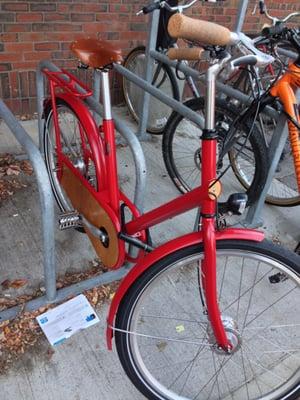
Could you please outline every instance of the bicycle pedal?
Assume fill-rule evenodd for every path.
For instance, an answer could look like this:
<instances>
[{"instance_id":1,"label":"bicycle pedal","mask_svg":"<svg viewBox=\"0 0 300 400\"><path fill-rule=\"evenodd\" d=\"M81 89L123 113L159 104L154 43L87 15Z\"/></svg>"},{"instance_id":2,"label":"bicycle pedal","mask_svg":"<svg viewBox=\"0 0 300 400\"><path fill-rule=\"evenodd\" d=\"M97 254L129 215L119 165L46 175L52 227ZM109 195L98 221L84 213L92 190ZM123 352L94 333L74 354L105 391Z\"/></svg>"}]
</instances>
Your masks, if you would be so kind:
<instances>
[{"instance_id":1,"label":"bicycle pedal","mask_svg":"<svg viewBox=\"0 0 300 400\"><path fill-rule=\"evenodd\" d=\"M82 222L79 214L75 211L71 212L62 213L60 216L59 221L59 228L60 230L64 230L74 228L81 228L82 226Z\"/></svg>"}]
</instances>

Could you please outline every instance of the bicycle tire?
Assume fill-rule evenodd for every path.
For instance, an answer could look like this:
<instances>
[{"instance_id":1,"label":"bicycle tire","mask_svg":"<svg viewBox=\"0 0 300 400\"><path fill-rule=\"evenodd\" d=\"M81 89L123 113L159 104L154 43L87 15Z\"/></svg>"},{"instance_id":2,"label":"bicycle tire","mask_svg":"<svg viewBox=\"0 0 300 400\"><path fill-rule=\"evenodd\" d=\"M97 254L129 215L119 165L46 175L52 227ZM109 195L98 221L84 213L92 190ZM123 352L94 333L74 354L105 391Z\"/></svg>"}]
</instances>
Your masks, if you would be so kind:
<instances>
[{"instance_id":1,"label":"bicycle tire","mask_svg":"<svg viewBox=\"0 0 300 400\"><path fill-rule=\"evenodd\" d=\"M236 336L236 348L230 355L225 355L214 347L205 307L201 310L201 292L199 298L198 270L204 247L198 244L178 250L155 263L140 276L129 289L122 300L117 313L115 325L115 342L120 361L127 375L139 391L149 399L190 399L213 400L217 399L254 400L296 400L300 393L299 348L299 313L300 257L270 242L233 241L225 240L217 243L218 295L222 317L231 322L227 328L227 333Z\"/></svg>"},{"instance_id":2,"label":"bicycle tire","mask_svg":"<svg viewBox=\"0 0 300 400\"><path fill-rule=\"evenodd\" d=\"M178 113L173 112L168 121L163 138L162 147L164 163L171 179L180 192L185 193L199 185L201 164L200 155L200 140L201 132L198 126L195 128L193 124ZM234 147L228 152L230 165L235 177L237 177L242 186L240 187L235 180L227 178L227 182L222 179L225 195L224 202L231 192L245 190L248 196L248 206L255 202L265 183L267 175L268 165L268 157L266 145L262 136L254 125L253 131L248 140L246 145L239 158L235 158L238 150ZM229 130L233 121L237 120L239 114L237 109L231 104L226 103L224 99L216 99L216 128L219 134L221 144ZM204 98L190 99L184 104L194 111L204 113ZM237 126L242 135L241 138L247 135L248 129L241 125ZM238 137L235 146L243 147L243 143ZM219 171L223 170L222 164L219 159ZM239 178L242 174L248 185ZM251 160L248 159L248 153L251 154ZM253 153L248 150L253 148ZM236 173L240 170L240 174Z\"/></svg>"},{"instance_id":3,"label":"bicycle tire","mask_svg":"<svg viewBox=\"0 0 300 400\"><path fill-rule=\"evenodd\" d=\"M149 115L147 126L147 132L154 134L162 134L169 115L171 115L172 109L168 106L152 96L150 96ZM151 83L175 100L180 100L179 90L175 75L169 66L165 64L155 62L154 73L154 77L158 67L163 71L159 73L157 79ZM130 113L136 122L139 123L139 108L142 104L142 96L143 90L139 88L123 76L122 85L125 102ZM124 60L123 66L138 76L143 77L143 70L145 63L145 46L139 46L131 51Z\"/></svg>"},{"instance_id":4,"label":"bicycle tire","mask_svg":"<svg viewBox=\"0 0 300 400\"><path fill-rule=\"evenodd\" d=\"M96 190L98 186L98 182L93 161L94 157L90 148L88 131L85 127L82 119L67 102L61 99L56 99L56 103L59 121L60 133L63 132L64 152L72 163L77 163L76 167L88 180ZM56 153L55 135L53 123L53 112L52 105L50 102L44 111L45 117L44 142L45 162L54 196L60 211L65 212L73 212L73 208L68 198L60 184L58 175L59 169ZM63 122L67 126L70 121L75 131L72 139L69 135L69 131L64 127ZM88 158L80 153L84 145L89 152ZM81 127L82 136L77 130L77 127ZM78 132L81 139L77 142L73 141L78 139L77 134ZM85 141L83 146L83 136ZM65 143L70 139L69 143Z\"/></svg>"},{"instance_id":5,"label":"bicycle tire","mask_svg":"<svg viewBox=\"0 0 300 400\"><path fill-rule=\"evenodd\" d=\"M265 199L265 202L272 205L283 207L292 207L300 205L300 193L298 192L297 183L294 166L293 157L291 150L289 138L288 137L286 144L269 189ZM257 127L261 132L265 139L265 143L270 143L272 134L276 126L276 121L265 114L262 109L255 117L253 114L247 117L248 119L247 125L251 126L253 120L256 116L257 122ZM262 90L267 90L270 86L272 82L278 75L280 71L281 64L279 62L273 66L274 70L274 75L271 75L269 70L268 72L259 74L259 82ZM236 81L237 85L233 84L234 87L245 93L251 94L252 90L250 89L251 85L249 81L247 71L245 70L240 73ZM243 179L243 177L239 175L238 171L235 171L236 176L242 185L247 189L247 185ZM227 102L232 102L233 105L239 105L239 101L227 98ZM241 77L242 82L238 81Z\"/></svg>"}]
</instances>

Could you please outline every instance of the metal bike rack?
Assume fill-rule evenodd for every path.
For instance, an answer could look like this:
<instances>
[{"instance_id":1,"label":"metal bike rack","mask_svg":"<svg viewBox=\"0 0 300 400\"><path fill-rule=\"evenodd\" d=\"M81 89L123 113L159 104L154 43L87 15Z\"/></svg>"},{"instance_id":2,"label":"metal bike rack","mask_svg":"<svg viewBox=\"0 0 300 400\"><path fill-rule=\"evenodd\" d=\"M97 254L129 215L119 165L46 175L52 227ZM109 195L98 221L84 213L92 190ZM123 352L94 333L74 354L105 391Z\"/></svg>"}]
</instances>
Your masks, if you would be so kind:
<instances>
[{"instance_id":1,"label":"metal bike rack","mask_svg":"<svg viewBox=\"0 0 300 400\"><path fill-rule=\"evenodd\" d=\"M42 157L36 145L2 100L0 100L0 116L4 121L17 140L25 150L32 164L38 184L41 211L42 225L43 247L44 270L46 294L43 298L45 303L50 303L56 300L56 282L55 253L54 230L54 205L51 187L47 171ZM15 317L21 308L19 305L0 312L0 321Z\"/></svg>"},{"instance_id":2,"label":"metal bike rack","mask_svg":"<svg viewBox=\"0 0 300 400\"><path fill-rule=\"evenodd\" d=\"M269 189L287 138L287 130L286 119L275 111L270 107L266 107L265 113L277 121L277 125L272 137L268 150L271 162L265 186L260 195L256 203L249 207L246 217L241 223L245 227L257 227L262 225L261 215L267 193ZM148 84L151 83L153 60L157 60L181 71L186 75L191 76L195 79L204 82L204 78L199 76L199 72L189 67L185 64L172 61L165 55L156 50L156 42L159 11L153 12L149 28L149 45L146 52L146 63L147 67L145 75L145 79ZM183 109L173 102L165 98L166 96L156 96L154 89L148 90L148 85L138 85L145 90L144 95L144 102L140 118L138 134L140 141L147 137L145 133L148 119L149 92L164 103L168 105L181 114ZM248 96L237 90L225 85L217 81L216 86L218 91L237 100L246 105L250 105L252 101ZM241 32L247 10L248 0L240 0L235 27L235 32ZM138 84L136 77L128 71L126 72L124 68L118 66L117 70L128 79ZM190 116L188 112L184 116L199 125L202 130L204 126L204 119L198 116L198 122ZM278 53L295 59L295 53L282 49L278 49Z\"/></svg>"}]
</instances>

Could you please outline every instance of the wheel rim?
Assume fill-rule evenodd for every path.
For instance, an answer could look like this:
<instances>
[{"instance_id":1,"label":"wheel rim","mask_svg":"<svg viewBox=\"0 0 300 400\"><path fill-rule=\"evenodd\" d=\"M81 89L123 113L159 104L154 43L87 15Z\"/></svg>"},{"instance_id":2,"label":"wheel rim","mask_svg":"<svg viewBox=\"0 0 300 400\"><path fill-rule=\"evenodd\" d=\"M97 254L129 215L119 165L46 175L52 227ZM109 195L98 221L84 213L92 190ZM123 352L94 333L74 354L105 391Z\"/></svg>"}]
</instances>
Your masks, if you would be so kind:
<instances>
[{"instance_id":1,"label":"wheel rim","mask_svg":"<svg viewBox=\"0 0 300 400\"><path fill-rule=\"evenodd\" d=\"M212 349L212 345L207 333L207 323L205 315L200 315L200 302L194 265L198 265L198 257L188 257L160 274L159 285L153 288L151 280L137 299L128 320L127 330L147 335L143 337L132 334L127 334L127 342L133 367L146 386L159 397L166 399L265 399L282 399L284 395L293 389L300 379L299 366L300 347L299 338L300 314L294 307L300 304L299 287L300 281L298 276L281 263L262 255L242 252L238 250L218 250L219 298L222 315L228 315L236 321L242 338L239 349L231 355L220 355ZM239 300L234 302L231 297L234 291L225 288L229 282L230 289L234 286ZM176 302L176 293L182 293L180 289L185 286L184 295ZM278 278L279 282L275 284L270 283L271 278ZM228 273L232 267L237 273L232 276ZM289 278L280 280L278 273L283 274ZM260 297L255 304L253 300L259 292ZM197 309L193 306L197 297ZM190 278L194 270L194 279ZM174 310L179 312L175 317Z\"/></svg>"},{"instance_id":2,"label":"wheel rim","mask_svg":"<svg viewBox=\"0 0 300 400\"><path fill-rule=\"evenodd\" d=\"M164 104L152 96L150 96L150 102L148 112L149 112L147 128L150 132L157 133L162 132L167 121L172 111L170 107ZM126 79L124 82L124 94L127 105L134 119L138 122L142 105L143 105L143 96L144 92L133 83ZM151 84L158 88L170 97L174 97L172 85L164 69L160 68L158 72L157 71L160 64L155 63L153 75L156 81ZM126 65L126 68L140 77L144 76L145 62L146 58L144 52L141 53L132 57Z\"/></svg>"},{"instance_id":3,"label":"wheel rim","mask_svg":"<svg viewBox=\"0 0 300 400\"><path fill-rule=\"evenodd\" d=\"M288 138L281 156L275 173L266 197L266 201L271 204L282 206L291 206L300 204L300 195L298 192L297 183L292 152L289 139ZM277 123L271 119L267 115L263 114L260 117L259 124L267 142L270 143L274 131Z\"/></svg>"},{"instance_id":4,"label":"wheel rim","mask_svg":"<svg viewBox=\"0 0 300 400\"><path fill-rule=\"evenodd\" d=\"M59 125L60 129L62 146L62 152L71 162L80 174L87 178L90 184L96 189L97 183L94 164L92 155L86 135L80 122L74 112L69 108L63 105L58 105L57 109ZM56 148L55 135L53 116L53 112L51 110L46 122L46 144L45 149L47 166L53 191L59 206L63 211L70 211L74 209L60 184L60 175L62 168L58 160Z\"/></svg>"}]
</instances>

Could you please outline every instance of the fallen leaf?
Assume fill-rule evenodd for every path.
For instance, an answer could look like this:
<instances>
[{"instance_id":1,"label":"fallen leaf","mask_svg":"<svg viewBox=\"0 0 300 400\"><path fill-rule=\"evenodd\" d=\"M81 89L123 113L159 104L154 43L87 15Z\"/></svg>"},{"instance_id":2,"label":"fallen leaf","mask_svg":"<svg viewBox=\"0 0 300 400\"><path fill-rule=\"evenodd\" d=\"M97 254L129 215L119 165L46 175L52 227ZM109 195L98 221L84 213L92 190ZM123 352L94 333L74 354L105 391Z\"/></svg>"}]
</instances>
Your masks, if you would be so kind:
<instances>
[{"instance_id":1,"label":"fallen leaf","mask_svg":"<svg viewBox=\"0 0 300 400\"><path fill-rule=\"evenodd\" d=\"M7 279L1 283L1 287L2 286L4 290L11 288L12 288L18 289L24 286L28 283L28 280L26 279L19 279L11 280L13 281Z\"/></svg>"},{"instance_id":2,"label":"fallen leaf","mask_svg":"<svg viewBox=\"0 0 300 400\"><path fill-rule=\"evenodd\" d=\"M20 167L16 166L12 166L8 167L6 171L6 175L10 176L11 175L19 175L20 173Z\"/></svg>"},{"instance_id":3,"label":"fallen leaf","mask_svg":"<svg viewBox=\"0 0 300 400\"><path fill-rule=\"evenodd\" d=\"M21 167L22 171L28 175L31 175L33 173L33 169L29 161L27 160L25 160L21 162Z\"/></svg>"},{"instance_id":4,"label":"fallen leaf","mask_svg":"<svg viewBox=\"0 0 300 400\"><path fill-rule=\"evenodd\" d=\"M48 348L47 353L47 358L50 360L53 356L55 352L52 348Z\"/></svg>"},{"instance_id":5,"label":"fallen leaf","mask_svg":"<svg viewBox=\"0 0 300 400\"><path fill-rule=\"evenodd\" d=\"M1 284L1 285L3 289L3 290L7 290L10 286L9 287L10 283L10 281L11 280L8 279L4 280Z\"/></svg>"}]
</instances>

